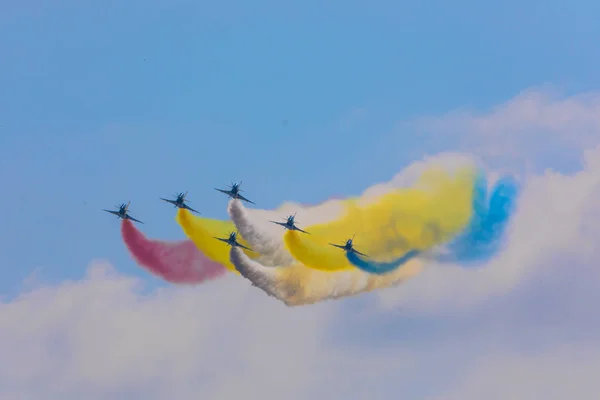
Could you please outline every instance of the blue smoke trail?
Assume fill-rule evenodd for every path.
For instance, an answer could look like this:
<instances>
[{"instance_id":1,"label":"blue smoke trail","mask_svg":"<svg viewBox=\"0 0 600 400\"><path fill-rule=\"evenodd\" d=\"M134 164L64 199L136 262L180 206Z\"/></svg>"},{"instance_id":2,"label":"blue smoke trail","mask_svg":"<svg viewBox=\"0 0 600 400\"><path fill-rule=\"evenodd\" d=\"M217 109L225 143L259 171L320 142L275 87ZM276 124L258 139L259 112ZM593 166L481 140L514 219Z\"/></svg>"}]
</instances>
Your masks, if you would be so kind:
<instances>
[{"instance_id":1,"label":"blue smoke trail","mask_svg":"<svg viewBox=\"0 0 600 400\"><path fill-rule=\"evenodd\" d=\"M504 177L497 181L488 198L487 181L484 175L479 175L474 186L473 215L469 225L465 231L447 245L447 253L433 256L435 260L441 262L449 262L461 264L478 264L488 261L498 253L504 243L506 229L516 208L516 201L518 197L519 189L517 182L511 177Z\"/></svg>"},{"instance_id":2,"label":"blue smoke trail","mask_svg":"<svg viewBox=\"0 0 600 400\"><path fill-rule=\"evenodd\" d=\"M422 252L415 250L411 250L402 256L390 262L370 262L360 257L355 252L346 252L346 256L349 262L360 269L369 273L382 275L393 271L420 254Z\"/></svg>"}]
</instances>

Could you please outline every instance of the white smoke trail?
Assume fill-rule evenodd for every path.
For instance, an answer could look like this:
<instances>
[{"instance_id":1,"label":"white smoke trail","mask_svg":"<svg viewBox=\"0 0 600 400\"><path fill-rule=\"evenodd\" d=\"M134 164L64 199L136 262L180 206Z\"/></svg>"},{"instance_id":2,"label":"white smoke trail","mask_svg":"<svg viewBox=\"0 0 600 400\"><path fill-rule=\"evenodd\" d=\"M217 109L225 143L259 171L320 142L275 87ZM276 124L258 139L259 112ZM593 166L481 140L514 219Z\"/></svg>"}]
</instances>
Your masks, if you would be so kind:
<instances>
[{"instance_id":1,"label":"white smoke trail","mask_svg":"<svg viewBox=\"0 0 600 400\"><path fill-rule=\"evenodd\" d=\"M237 247L233 247L230 251L230 260L239 272L255 286L261 289L270 296L274 297L281 301L288 306L294 306L307 305L330 299L337 299L383 288L392 287L397 285L420 272L422 265L419 261L414 260L386 275L373 275L357 269L334 272L329 272L312 269L298 263L284 267L267 267L251 259Z\"/></svg>"},{"instance_id":2,"label":"white smoke trail","mask_svg":"<svg viewBox=\"0 0 600 400\"><path fill-rule=\"evenodd\" d=\"M240 200L232 199L229 203L227 209L230 217L241 235L260 256L257 260L264 265L271 266L293 264L295 260L286 248L283 239L284 228L269 221L284 221L284 217L297 213L297 220L304 226L335 220L342 217L344 209L342 201L332 200L316 206L306 208L292 203L284 203L277 211L263 210L249 210L245 208Z\"/></svg>"}]
</instances>

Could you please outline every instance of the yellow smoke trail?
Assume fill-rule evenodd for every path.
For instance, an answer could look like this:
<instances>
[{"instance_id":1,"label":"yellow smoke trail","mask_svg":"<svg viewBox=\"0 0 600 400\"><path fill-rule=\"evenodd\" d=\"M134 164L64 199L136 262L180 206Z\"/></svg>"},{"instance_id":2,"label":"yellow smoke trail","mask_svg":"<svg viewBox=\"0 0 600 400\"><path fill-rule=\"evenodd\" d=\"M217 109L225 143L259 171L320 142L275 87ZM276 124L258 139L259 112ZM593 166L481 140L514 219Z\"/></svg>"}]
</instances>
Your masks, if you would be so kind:
<instances>
[{"instance_id":1,"label":"yellow smoke trail","mask_svg":"<svg viewBox=\"0 0 600 400\"><path fill-rule=\"evenodd\" d=\"M269 295L283 302L288 306L296 306L312 304L329 299L337 299L384 288L393 287L414 276L422 270L422 262L415 260L411 260L402 267L384 275L377 275L368 273L355 268L350 270L331 272L308 268L299 262L286 266L266 267L256 261L251 259L238 248L231 248L230 253L231 259L241 274L255 286L261 289Z\"/></svg>"},{"instance_id":2,"label":"yellow smoke trail","mask_svg":"<svg viewBox=\"0 0 600 400\"><path fill-rule=\"evenodd\" d=\"M359 204L360 199L355 199L348 203L345 215L338 220L305 228L309 235L294 231L287 231L284 235L284 241L288 250L296 259L310 268L329 271L333 271L356 268L349 263L343 250L331 246L327 243L344 244L345 240L356 234L355 245L358 251L365 253L371 258L383 262L391 261L402 256L411 249L425 249L444 242L464 228L470 220L472 212L473 188L476 172L474 168L467 168L457 171L454 175L437 168L426 171L414 187L397 189L380 197L366 205Z\"/></svg>"},{"instance_id":3,"label":"yellow smoke trail","mask_svg":"<svg viewBox=\"0 0 600 400\"><path fill-rule=\"evenodd\" d=\"M236 230L235 226L232 221L227 221L205 218L194 215L186 209L179 209L176 216L176 221L181 227L188 238L193 241L197 248L210 259L223 265L229 270L239 274L230 260L229 253L229 247L226 243L218 241L213 237L227 238L229 233ZM250 247L248 243L239 235L237 239L239 243L245 246ZM250 258L256 258L259 254L244 250Z\"/></svg>"}]
</instances>

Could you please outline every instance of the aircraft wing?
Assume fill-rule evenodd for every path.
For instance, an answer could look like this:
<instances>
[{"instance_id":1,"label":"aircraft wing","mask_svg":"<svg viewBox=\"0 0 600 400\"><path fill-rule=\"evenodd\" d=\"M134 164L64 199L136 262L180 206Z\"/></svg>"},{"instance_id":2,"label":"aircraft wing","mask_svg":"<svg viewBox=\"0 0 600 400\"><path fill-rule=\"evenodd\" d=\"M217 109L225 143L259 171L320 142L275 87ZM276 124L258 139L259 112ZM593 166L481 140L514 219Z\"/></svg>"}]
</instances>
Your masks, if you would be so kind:
<instances>
[{"instance_id":1,"label":"aircraft wing","mask_svg":"<svg viewBox=\"0 0 600 400\"><path fill-rule=\"evenodd\" d=\"M225 194L230 195L231 195L231 192L229 191L216 188L214 189Z\"/></svg>"},{"instance_id":2,"label":"aircraft wing","mask_svg":"<svg viewBox=\"0 0 600 400\"><path fill-rule=\"evenodd\" d=\"M143 224L143 222L136 219L128 215L126 215L126 219L133 220L131 221L137 222Z\"/></svg>"},{"instance_id":3,"label":"aircraft wing","mask_svg":"<svg viewBox=\"0 0 600 400\"><path fill-rule=\"evenodd\" d=\"M284 227L288 226L284 223L275 221L269 221L271 222L279 225Z\"/></svg>"},{"instance_id":4,"label":"aircraft wing","mask_svg":"<svg viewBox=\"0 0 600 400\"><path fill-rule=\"evenodd\" d=\"M115 215L119 216L119 212L117 211L102 209L105 211Z\"/></svg>"},{"instance_id":5,"label":"aircraft wing","mask_svg":"<svg viewBox=\"0 0 600 400\"><path fill-rule=\"evenodd\" d=\"M226 239L216 237L212 237L214 238L221 241L226 243L229 244L229 241Z\"/></svg>"},{"instance_id":6,"label":"aircraft wing","mask_svg":"<svg viewBox=\"0 0 600 400\"><path fill-rule=\"evenodd\" d=\"M238 196L237 196L239 199L255 205L255 203L249 200L243 196L238 194Z\"/></svg>"},{"instance_id":7,"label":"aircraft wing","mask_svg":"<svg viewBox=\"0 0 600 400\"><path fill-rule=\"evenodd\" d=\"M237 246L250 251L254 251L252 249L236 242L236 246Z\"/></svg>"},{"instance_id":8,"label":"aircraft wing","mask_svg":"<svg viewBox=\"0 0 600 400\"><path fill-rule=\"evenodd\" d=\"M297 227L295 227L294 230L296 230L306 234L311 234Z\"/></svg>"},{"instance_id":9,"label":"aircraft wing","mask_svg":"<svg viewBox=\"0 0 600 400\"><path fill-rule=\"evenodd\" d=\"M187 205L185 204L183 204L183 208L184 208L198 214L201 214L196 210L195 210Z\"/></svg>"},{"instance_id":10,"label":"aircraft wing","mask_svg":"<svg viewBox=\"0 0 600 400\"><path fill-rule=\"evenodd\" d=\"M332 246L339 248L343 250L345 250L344 246L336 244L328 243Z\"/></svg>"},{"instance_id":11,"label":"aircraft wing","mask_svg":"<svg viewBox=\"0 0 600 400\"><path fill-rule=\"evenodd\" d=\"M163 198L159 198L162 200L166 202L168 202L172 204L177 205L177 203L173 200Z\"/></svg>"},{"instance_id":12,"label":"aircraft wing","mask_svg":"<svg viewBox=\"0 0 600 400\"><path fill-rule=\"evenodd\" d=\"M354 249L352 251L357 254L365 257L369 257L367 255L358 251Z\"/></svg>"}]
</instances>

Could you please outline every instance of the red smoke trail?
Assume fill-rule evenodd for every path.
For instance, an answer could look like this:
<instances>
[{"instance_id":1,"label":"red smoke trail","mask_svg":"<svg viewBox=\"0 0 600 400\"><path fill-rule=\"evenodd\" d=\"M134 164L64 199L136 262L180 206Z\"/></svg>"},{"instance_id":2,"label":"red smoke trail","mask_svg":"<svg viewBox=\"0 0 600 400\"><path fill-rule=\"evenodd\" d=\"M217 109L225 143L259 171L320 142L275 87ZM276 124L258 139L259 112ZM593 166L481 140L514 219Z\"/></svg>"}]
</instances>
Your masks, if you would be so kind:
<instances>
[{"instance_id":1,"label":"red smoke trail","mask_svg":"<svg viewBox=\"0 0 600 400\"><path fill-rule=\"evenodd\" d=\"M123 220L121 227L123 240L134 260L143 267L153 274L159 276L169 282L179 284L195 284L214 279L226 273L225 267L209 259L197 249L193 242L189 240L177 241L172 242L147 239L144 234L137 229L131 221Z\"/></svg>"}]
</instances>

